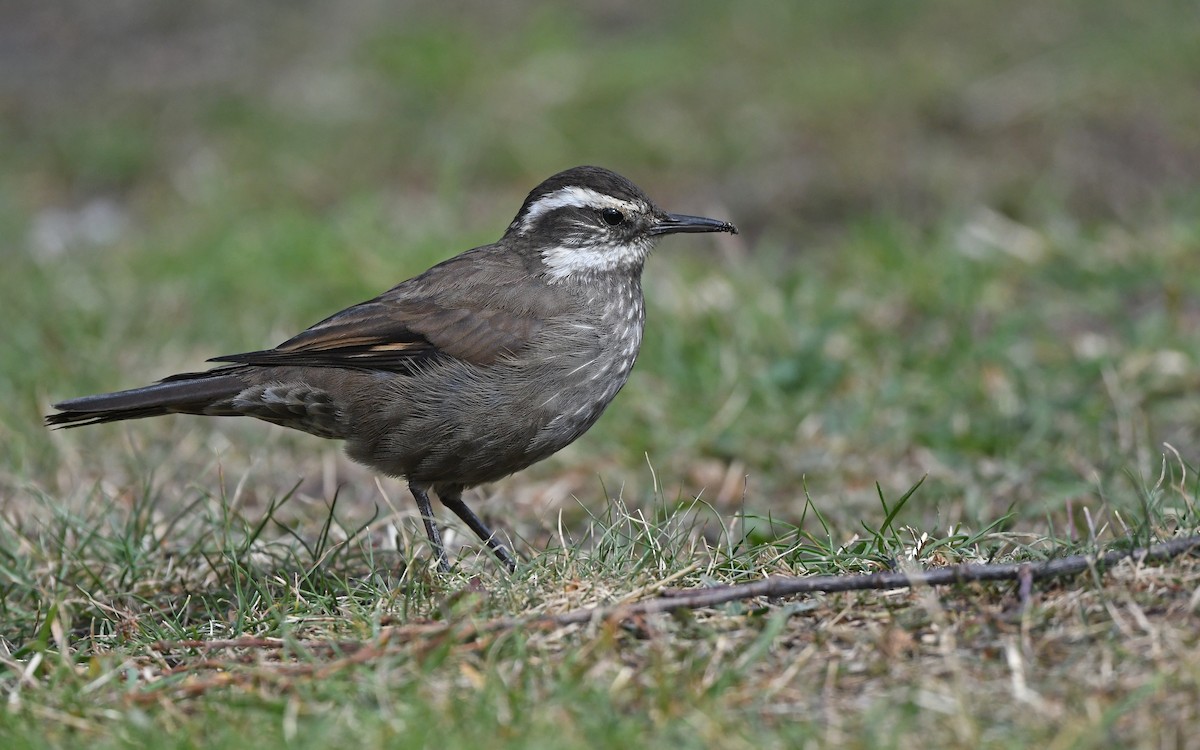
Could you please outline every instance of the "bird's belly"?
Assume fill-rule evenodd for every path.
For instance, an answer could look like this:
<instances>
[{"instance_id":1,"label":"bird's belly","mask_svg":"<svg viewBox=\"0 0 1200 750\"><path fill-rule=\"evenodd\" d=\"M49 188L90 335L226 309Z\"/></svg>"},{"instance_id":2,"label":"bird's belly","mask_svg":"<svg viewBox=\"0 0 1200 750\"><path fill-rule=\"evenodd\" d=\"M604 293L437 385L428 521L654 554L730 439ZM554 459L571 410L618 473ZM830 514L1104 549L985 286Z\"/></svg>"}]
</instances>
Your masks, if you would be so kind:
<instances>
[{"instance_id":1,"label":"bird's belly","mask_svg":"<svg viewBox=\"0 0 1200 750\"><path fill-rule=\"evenodd\" d=\"M539 396L537 415L537 429L529 444L528 451L538 457L533 460L539 460L559 450L575 440L593 425L626 382L634 363L635 355L594 362L562 379L557 388L547 390Z\"/></svg>"},{"instance_id":2,"label":"bird's belly","mask_svg":"<svg viewBox=\"0 0 1200 750\"><path fill-rule=\"evenodd\" d=\"M380 398L370 399L372 408L353 415L360 427L346 446L351 457L381 471L431 485L452 484L471 486L499 479L554 454L583 434L599 417L625 383L637 356L636 340L624 346L606 347L607 357L597 349L579 350L573 355L529 358L481 368L450 363L413 376L392 376L380 391Z\"/></svg>"}]
</instances>

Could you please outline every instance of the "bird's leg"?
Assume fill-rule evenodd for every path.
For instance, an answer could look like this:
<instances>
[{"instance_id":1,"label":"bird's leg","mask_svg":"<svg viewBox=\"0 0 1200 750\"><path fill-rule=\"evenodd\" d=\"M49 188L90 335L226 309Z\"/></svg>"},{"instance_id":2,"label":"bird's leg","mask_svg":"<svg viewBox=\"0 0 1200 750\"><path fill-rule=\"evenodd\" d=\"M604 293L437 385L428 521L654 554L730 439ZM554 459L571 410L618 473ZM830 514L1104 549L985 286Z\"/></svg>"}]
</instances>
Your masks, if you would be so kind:
<instances>
[{"instance_id":1,"label":"bird's leg","mask_svg":"<svg viewBox=\"0 0 1200 750\"><path fill-rule=\"evenodd\" d=\"M510 573L515 571L516 564L515 560L505 546L497 540L495 534L487 526L465 503L462 499L462 487L449 488L443 487L438 490L439 500L462 520L479 538L485 542L495 555L506 567Z\"/></svg>"},{"instance_id":2,"label":"bird's leg","mask_svg":"<svg viewBox=\"0 0 1200 750\"><path fill-rule=\"evenodd\" d=\"M427 536L438 562L439 571L445 573L450 569L441 535L437 526L430 500L425 488L410 482L409 488L416 502L424 524Z\"/></svg>"}]
</instances>

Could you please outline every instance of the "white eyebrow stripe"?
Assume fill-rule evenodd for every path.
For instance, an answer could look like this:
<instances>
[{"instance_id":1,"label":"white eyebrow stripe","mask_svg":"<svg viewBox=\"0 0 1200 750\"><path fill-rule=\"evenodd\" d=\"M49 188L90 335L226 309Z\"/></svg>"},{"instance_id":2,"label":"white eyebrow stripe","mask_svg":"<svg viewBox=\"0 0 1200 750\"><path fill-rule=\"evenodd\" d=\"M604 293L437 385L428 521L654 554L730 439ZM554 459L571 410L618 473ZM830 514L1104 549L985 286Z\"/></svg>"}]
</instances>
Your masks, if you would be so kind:
<instances>
[{"instance_id":1,"label":"white eyebrow stripe","mask_svg":"<svg viewBox=\"0 0 1200 750\"><path fill-rule=\"evenodd\" d=\"M639 208L636 204L613 197L585 187L569 186L557 190L540 198L530 205L522 217L520 226L522 230L527 230L541 217L557 209L570 206L579 207L614 208L631 213L637 212Z\"/></svg>"}]
</instances>

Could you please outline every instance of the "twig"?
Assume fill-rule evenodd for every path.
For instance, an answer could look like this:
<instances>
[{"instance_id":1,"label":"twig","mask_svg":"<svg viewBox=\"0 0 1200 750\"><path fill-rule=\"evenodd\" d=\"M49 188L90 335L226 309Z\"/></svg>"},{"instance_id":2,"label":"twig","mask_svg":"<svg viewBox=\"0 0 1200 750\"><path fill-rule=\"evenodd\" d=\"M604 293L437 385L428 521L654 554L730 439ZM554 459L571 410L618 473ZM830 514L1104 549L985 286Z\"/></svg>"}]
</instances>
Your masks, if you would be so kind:
<instances>
[{"instance_id":1,"label":"twig","mask_svg":"<svg viewBox=\"0 0 1200 750\"><path fill-rule=\"evenodd\" d=\"M216 689L311 676L325 676L396 653L418 641L427 645L447 636L460 644L473 643L480 648L482 636L517 630L550 629L591 622L614 623L650 614L703 607L763 596L778 597L807 593L864 590L890 590L918 586L934 586L972 582L1017 580L1022 608L1029 604L1033 581L1067 576L1088 570L1102 570L1129 558L1142 562L1167 560L1200 549L1200 536L1190 536L1147 547L1098 555L1075 555L1041 563L967 564L921 572L895 572L849 576L777 577L751 583L696 589L662 591L660 597L635 603L581 608L555 615L498 618L477 623L463 621L415 623L383 629L374 641L288 641L283 639L254 637L218 640L157 641L150 647L157 651L249 649L282 650L288 647L336 655L334 659L291 663L277 662L244 671L229 671L229 663L206 658L170 669L164 675L182 675L215 672L212 676L171 683L147 692L130 693L130 699L141 704L163 699L163 694L173 692L180 697L195 697Z\"/></svg>"},{"instance_id":2,"label":"twig","mask_svg":"<svg viewBox=\"0 0 1200 750\"><path fill-rule=\"evenodd\" d=\"M1074 555L1037 564L1027 562L1004 564L965 564L919 572L893 572L848 576L774 577L746 584L720 585L701 589L665 590L656 598L635 603L581 608L558 614L498 618L474 624L465 622L413 624L383 629L378 645L397 644L454 631L464 642L485 634L518 629L547 629L597 621L620 621L641 615L705 607L758 597L780 597L808 593L866 590L892 590L917 586L935 586L976 582L1014 580L1019 581L1022 604L1027 603L1033 582L1072 575L1091 569L1102 570L1129 558L1143 562L1167 560L1200 548L1200 536L1190 536L1147 547L1095 555ZM200 649L207 651L228 648L280 649L286 645L281 639L244 638L216 641L160 641L151 646L157 651ZM300 642L293 645L308 649L332 649L349 655L367 645L360 642Z\"/></svg>"},{"instance_id":3,"label":"twig","mask_svg":"<svg viewBox=\"0 0 1200 750\"><path fill-rule=\"evenodd\" d=\"M1033 577L1030 565L1022 565L1018 571L1018 579L1019 585L1018 594L1021 612L1027 611L1032 599Z\"/></svg>"},{"instance_id":4,"label":"twig","mask_svg":"<svg viewBox=\"0 0 1200 750\"><path fill-rule=\"evenodd\" d=\"M1147 547L1096 555L1074 555L1038 564L1027 563L995 564L966 564L913 573L894 572L849 576L776 577L745 584L721 585L703 589L664 590L658 598L624 606L584 608L526 621L524 625L536 625L543 621L561 625L608 619L622 619L634 615L706 607L759 596L778 597L807 593L864 590L891 590L916 586L933 586L988 581L1019 580L1026 570L1030 581L1043 580L1071 575L1091 569L1104 569L1128 558L1144 562L1170 559L1200 548L1200 536L1190 536Z\"/></svg>"},{"instance_id":5,"label":"twig","mask_svg":"<svg viewBox=\"0 0 1200 750\"><path fill-rule=\"evenodd\" d=\"M207 640L203 639L158 640L148 645L150 649L163 653L184 650L212 651L230 649L250 649L268 651L279 651L290 647L294 650L315 651L331 651L346 655L357 652L369 644L364 641L338 640L294 640L246 636L241 638ZM383 629L381 641L402 640L413 640L420 637L442 635L453 628L450 624L443 622L410 623L409 624Z\"/></svg>"}]
</instances>

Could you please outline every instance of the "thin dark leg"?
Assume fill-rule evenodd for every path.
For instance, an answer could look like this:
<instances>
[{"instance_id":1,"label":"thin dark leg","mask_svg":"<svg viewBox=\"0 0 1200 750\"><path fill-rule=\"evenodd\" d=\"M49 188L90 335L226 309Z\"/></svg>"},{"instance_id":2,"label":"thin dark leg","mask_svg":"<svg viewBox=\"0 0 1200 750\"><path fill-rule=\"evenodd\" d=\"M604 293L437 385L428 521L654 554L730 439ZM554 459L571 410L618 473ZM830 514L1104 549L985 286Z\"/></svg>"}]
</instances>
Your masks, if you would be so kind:
<instances>
[{"instance_id":1,"label":"thin dark leg","mask_svg":"<svg viewBox=\"0 0 1200 750\"><path fill-rule=\"evenodd\" d=\"M445 573L450 569L441 535L436 523L431 503L427 491L423 487L410 483L409 488L418 506L432 550L437 559L439 571Z\"/></svg>"},{"instance_id":2,"label":"thin dark leg","mask_svg":"<svg viewBox=\"0 0 1200 750\"><path fill-rule=\"evenodd\" d=\"M465 503L462 499L462 488L439 488L438 496L443 505L456 514L479 538L485 542L495 555L507 568L511 572L515 571L516 562L505 546L496 539L495 535L484 523Z\"/></svg>"}]
</instances>

